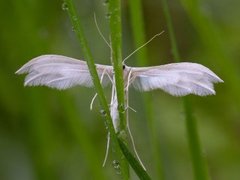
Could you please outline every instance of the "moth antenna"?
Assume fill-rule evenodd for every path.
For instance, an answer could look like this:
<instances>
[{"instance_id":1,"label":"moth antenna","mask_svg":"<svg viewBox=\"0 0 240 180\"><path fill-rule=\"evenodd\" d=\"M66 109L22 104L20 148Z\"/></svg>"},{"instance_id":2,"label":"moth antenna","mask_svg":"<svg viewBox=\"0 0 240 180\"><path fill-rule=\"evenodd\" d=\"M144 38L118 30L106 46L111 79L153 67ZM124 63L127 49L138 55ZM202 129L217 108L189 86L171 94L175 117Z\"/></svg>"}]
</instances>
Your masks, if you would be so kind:
<instances>
[{"instance_id":1,"label":"moth antenna","mask_svg":"<svg viewBox=\"0 0 240 180\"><path fill-rule=\"evenodd\" d=\"M125 58L124 57L123 64L124 64L127 59L128 59L139 50L143 47L150 43L150 42L158 36L159 36L165 32L163 31L159 33L154 35L154 36L145 43L139 47L130 54Z\"/></svg>"},{"instance_id":2,"label":"moth antenna","mask_svg":"<svg viewBox=\"0 0 240 180\"><path fill-rule=\"evenodd\" d=\"M111 50L111 47L109 43L104 36L100 29L96 18L96 14L94 12L94 18L95 24L100 35L104 41L108 46Z\"/></svg>"},{"instance_id":3,"label":"moth antenna","mask_svg":"<svg viewBox=\"0 0 240 180\"><path fill-rule=\"evenodd\" d=\"M113 84L113 80L109 74L110 73L106 72L107 75L112 84Z\"/></svg>"},{"instance_id":4,"label":"moth antenna","mask_svg":"<svg viewBox=\"0 0 240 180\"><path fill-rule=\"evenodd\" d=\"M107 138L107 142L106 151L103 163L102 167L104 167L106 163L108 157L110 144L110 133L108 132Z\"/></svg>"}]
</instances>

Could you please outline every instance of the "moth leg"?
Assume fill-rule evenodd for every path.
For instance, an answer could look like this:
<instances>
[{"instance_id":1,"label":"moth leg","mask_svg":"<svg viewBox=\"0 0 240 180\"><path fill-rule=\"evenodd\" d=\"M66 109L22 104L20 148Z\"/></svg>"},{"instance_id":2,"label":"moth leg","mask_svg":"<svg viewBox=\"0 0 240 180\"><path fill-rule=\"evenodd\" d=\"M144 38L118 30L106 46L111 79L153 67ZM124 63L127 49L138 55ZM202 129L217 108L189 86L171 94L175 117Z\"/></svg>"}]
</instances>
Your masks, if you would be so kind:
<instances>
[{"instance_id":1,"label":"moth leg","mask_svg":"<svg viewBox=\"0 0 240 180\"><path fill-rule=\"evenodd\" d=\"M146 169L141 160L137 152L135 144L131 131L129 123L128 108L132 109L133 110L129 105L128 96L128 90L130 82L131 76L132 71L130 70L127 80L127 85L125 90L126 94L125 93L126 97L126 103L127 109L126 116L127 128L130 138L133 148L134 152L135 153L138 160L145 171L146 171Z\"/></svg>"},{"instance_id":2,"label":"moth leg","mask_svg":"<svg viewBox=\"0 0 240 180\"><path fill-rule=\"evenodd\" d=\"M105 166L108 156L109 152L110 142L110 132L108 132L107 139L106 151L104 159L102 166L103 168Z\"/></svg>"},{"instance_id":3,"label":"moth leg","mask_svg":"<svg viewBox=\"0 0 240 180\"><path fill-rule=\"evenodd\" d=\"M131 106L127 106L125 109L125 110L129 109L136 113L137 111L133 108Z\"/></svg>"},{"instance_id":4,"label":"moth leg","mask_svg":"<svg viewBox=\"0 0 240 180\"><path fill-rule=\"evenodd\" d=\"M134 153L135 153L138 160L141 165L146 172L146 169L141 160L137 152L134 140L131 132L129 124L127 122L127 127L131 142L133 147Z\"/></svg>"},{"instance_id":5,"label":"moth leg","mask_svg":"<svg viewBox=\"0 0 240 180\"><path fill-rule=\"evenodd\" d=\"M95 94L91 101L90 106L90 110L92 110L93 106L93 104L98 94L96 92ZM105 73L107 74L111 82L111 79L108 73L106 73L106 69L105 68L101 76L100 81L102 83Z\"/></svg>"},{"instance_id":6,"label":"moth leg","mask_svg":"<svg viewBox=\"0 0 240 180\"><path fill-rule=\"evenodd\" d=\"M113 83L113 79L111 77L108 73L107 71L106 73L108 77L111 82L112 83Z\"/></svg>"},{"instance_id":7,"label":"moth leg","mask_svg":"<svg viewBox=\"0 0 240 180\"><path fill-rule=\"evenodd\" d=\"M92 110L93 106L93 104L98 94L96 92L95 94L91 101L90 106L90 110Z\"/></svg>"},{"instance_id":8,"label":"moth leg","mask_svg":"<svg viewBox=\"0 0 240 180\"><path fill-rule=\"evenodd\" d=\"M116 92L115 91L115 83L113 78L112 85L112 90L111 101L110 106L112 106L115 102L113 101L115 101L114 97Z\"/></svg>"},{"instance_id":9,"label":"moth leg","mask_svg":"<svg viewBox=\"0 0 240 180\"><path fill-rule=\"evenodd\" d=\"M125 90L128 91L130 83L132 73L132 69L131 68L127 78L127 84Z\"/></svg>"},{"instance_id":10,"label":"moth leg","mask_svg":"<svg viewBox=\"0 0 240 180\"><path fill-rule=\"evenodd\" d=\"M132 72L131 68L130 71L128 75L126 88L125 89L127 95L126 100L127 98L127 105L125 109L126 111L128 108L135 112L137 112L135 109L130 106L129 107L128 97L128 93L129 85L131 84L131 80L135 77L131 77L132 73Z\"/></svg>"}]
</instances>

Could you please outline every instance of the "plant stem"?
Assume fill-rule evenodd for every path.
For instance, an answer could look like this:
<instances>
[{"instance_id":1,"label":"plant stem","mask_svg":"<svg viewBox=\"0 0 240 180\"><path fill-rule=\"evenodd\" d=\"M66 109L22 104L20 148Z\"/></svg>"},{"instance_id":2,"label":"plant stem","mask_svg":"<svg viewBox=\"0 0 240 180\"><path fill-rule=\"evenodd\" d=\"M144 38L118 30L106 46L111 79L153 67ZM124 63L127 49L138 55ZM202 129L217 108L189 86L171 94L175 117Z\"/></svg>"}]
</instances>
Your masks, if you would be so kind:
<instances>
[{"instance_id":1,"label":"plant stem","mask_svg":"<svg viewBox=\"0 0 240 180\"><path fill-rule=\"evenodd\" d=\"M121 15L121 1L119 0L110 0L109 3L108 7L108 11L110 18L110 26L111 48L111 60L113 65L116 87L117 98L118 104L118 109L120 122L119 133L118 131L119 137L125 143L127 143L126 136L126 122L125 107L124 86L123 74L122 53L122 44ZM120 162L121 166L122 177L125 179L129 179L129 166L127 161L125 157L122 157Z\"/></svg>"},{"instance_id":2,"label":"plant stem","mask_svg":"<svg viewBox=\"0 0 240 180\"><path fill-rule=\"evenodd\" d=\"M105 112L106 123L109 131L112 142L112 150L117 158L117 162L118 161L122 162L124 158L118 143L117 136L116 136L112 121L108 107L108 105L105 97L103 91L97 72L92 55L88 46L87 40L86 39L84 35L83 29L81 25L81 21L79 19L78 15L77 15L75 7L72 1L73 0L65 0L64 3L66 3L66 11L67 9L72 24L74 29L82 48L85 57L87 61L87 63L96 91L97 92L100 103L103 108ZM126 172L126 163L121 163L121 172L122 176L124 179L128 179L128 172Z\"/></svg>"},{"instance_id":3,"label":"plant stem","mask_svg":"<svg viewBox=\"0 0 240 180\"><path fill-rule=\"evenodd\" d=\"M110 0L109 3L109 12L108 12L110 16L110 28L111 46L112 50L111 55L111 59L113 66L115 75L117 98L119 107L118 108L120 120L120 129L124 130L126 127L125 109L124 104L125 104L124 91L123 73L122 54L122 44L121 17L121 11L120 0Z\"/></svg>"},{"instance_id":4,"label":"plant stem","mask_svg":"<svg viewBox=\"0 0 240 180\"><path fill-rule=\"evenodd\" d=\"M192 159L193 167L195 175L195 179L200 180L207 180L208 178L208 174L206 166L205 168L205 163L203 158L202 155L199 137L198 135L197 126L196 120L193 115L192 106L190 102L189 97L184 97L183 100L184 105L185 113L186 126L190 150ZM172 26L171 14L170 16L168 5L166 0L162 0L163 8L167 23L171 41L173 55L176 61L180 62L180 56L178 50L176 39L174 33L173 24Z\"/></svg>"},{"instance_id":5,"label":"plant stem","mask_svg":"<svg viewBox=\"0 0 240 180\"><path fill-rule=\"evenodd\" d=\"M119 144L122 151L125 156L128 160L128 161L131 165L131 166L134 170L138 176L140 178L138 179L145 180L149 180L151 179L149 175L147 173L135 158L129 151L124 143L119 139Z\"/></svg>"},{"instance_id":6,"label":"plant stem","mask_svg":"<svg viewBox=\"0 0 240 180\"><path fill-rule=\"evenodd\" d=\"M198 135L197 124L195 117L194 118L189 97L185 97L183 102L184 104L185 113L186 119L186 127L188 136L189 146L190 148L193 165L193 167L195 175L195 179L198 180L205 180L209 179L209 178L206 166L202 155L199 137Z\"/></svg>"}]
</instances>

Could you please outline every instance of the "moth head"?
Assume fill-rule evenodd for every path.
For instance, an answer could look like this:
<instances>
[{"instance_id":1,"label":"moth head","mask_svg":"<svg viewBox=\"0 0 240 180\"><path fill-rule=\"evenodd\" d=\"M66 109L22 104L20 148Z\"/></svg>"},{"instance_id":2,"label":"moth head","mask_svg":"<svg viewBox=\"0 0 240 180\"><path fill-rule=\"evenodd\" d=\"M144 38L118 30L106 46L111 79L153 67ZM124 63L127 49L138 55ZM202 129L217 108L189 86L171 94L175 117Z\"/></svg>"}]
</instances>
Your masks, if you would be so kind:
<instances>
[{"instance_id":1,"label":"moth head","mask_svg":"<svg viewBox=\"0 0 240 180\"><path fill-rule=\"evenodd\" d=\"M123 70L125 70L126 66L124 63L122 66Z\"/></svg>"}]
</instances>

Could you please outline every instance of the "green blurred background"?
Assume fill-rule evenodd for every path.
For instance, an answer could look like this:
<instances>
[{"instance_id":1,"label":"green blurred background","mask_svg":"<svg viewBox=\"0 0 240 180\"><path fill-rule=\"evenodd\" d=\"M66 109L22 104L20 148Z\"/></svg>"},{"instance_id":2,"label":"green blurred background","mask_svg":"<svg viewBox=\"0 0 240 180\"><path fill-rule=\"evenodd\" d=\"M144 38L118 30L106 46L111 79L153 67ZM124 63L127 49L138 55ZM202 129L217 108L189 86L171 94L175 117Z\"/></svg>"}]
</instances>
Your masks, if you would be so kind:
<instances>
[{"instance_id":1,"label":"green blurred background","mask_svg":"<svg viewBox=\"0 0 240 180\"><path fill-rule=\"evenodd\" d=\"M1 61L0 72L0 180L16 180L55 179L60 180L91 179L114 179L118 177L112 166L113 157L109 157L106 167L102 168L106 143L106 131L103 118L99 112L101 108L96 100L93 110L89 110L90 101L94 95L94 89L89 89L82 87L77 87L64 91L53 90L45 87L23 87L24 77L15 75L15 71L32 58L44 54L60 54L82 59L83 55L80 48L66 12L62 8L62 0L0 0L0 57ZM217 96L203 97L191 96L194 115L197 120L200 139L204 155L208 164L209 173L212 179L221 180L240 180L240 50L240 0L204 0L200 1L192 0L170 0L169 6L182 60L200 63L210 68L223 79L226 83L216 85ZM130 106L137 110L137 113L130 112L130 122L132 131L138 151L149 173L153 179L157 179L157 169L154 164L154 147L151 143L151 131L156 131L160 148L159 154L166 179L171 180L175 179L184 180L193 179L193 174L186 132L182 102L181 98L173 97L159 90L148 93L152 100L154 130L149 127L148 116L141 93L131 90L130 95ZM160 0L142 1L146 35L147 39L165 29L165 33L148 45L148 65L156 65L173 62L169 35ZM109 37L107 10L103 0L75 0L92 52L97 63L110 64L110 50L100 37L93 19L95 12L104 36ZM125 57L135 49L133 41L128 1L124 0L122 4L123 46L123 56ZM126 63L136 67L138 59L134 56ZM106 88L106 97L110 98L110 88ZM132 179L137 179L136 175L132 172Z\"/></svg>"}]
</instances>

